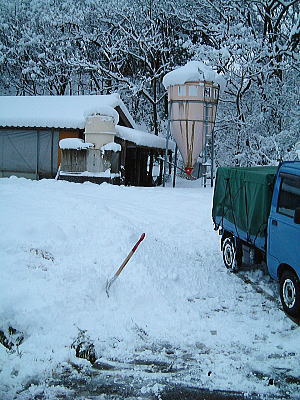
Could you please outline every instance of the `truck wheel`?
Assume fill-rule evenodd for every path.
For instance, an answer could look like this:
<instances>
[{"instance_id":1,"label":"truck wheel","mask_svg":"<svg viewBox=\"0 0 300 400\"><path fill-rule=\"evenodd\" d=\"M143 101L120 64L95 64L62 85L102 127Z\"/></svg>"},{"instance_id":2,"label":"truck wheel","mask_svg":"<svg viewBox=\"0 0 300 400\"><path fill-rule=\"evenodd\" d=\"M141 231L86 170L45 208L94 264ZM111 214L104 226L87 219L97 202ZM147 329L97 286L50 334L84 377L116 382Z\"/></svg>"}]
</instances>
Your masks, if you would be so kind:
<instances>
[{"instance_id":1,"label":"truck wheel","mask_svg":"<svg viewBox=\"0 0 300 400\"><path fill-rule=\"evenodd\" d=\"M238 266L236 260L236 250L234 240L232 237L228 237L224 240L222 248L223 256L223 260L226 267L228 269L233 272L239 271L238 270Z\"/></svg>"},{"instance_id":2,"label":"truck wheel","mask_svg":"<svg viewBox=\"0 0 300 400\"><path fill-rule=\"evenodd\" d=\"M286 313L291 316L296 318L300 316L300 283L298 278L294 272L287 270L282 275L280 281L280 296L283 308Z\"/></svg>"}]
</instances>

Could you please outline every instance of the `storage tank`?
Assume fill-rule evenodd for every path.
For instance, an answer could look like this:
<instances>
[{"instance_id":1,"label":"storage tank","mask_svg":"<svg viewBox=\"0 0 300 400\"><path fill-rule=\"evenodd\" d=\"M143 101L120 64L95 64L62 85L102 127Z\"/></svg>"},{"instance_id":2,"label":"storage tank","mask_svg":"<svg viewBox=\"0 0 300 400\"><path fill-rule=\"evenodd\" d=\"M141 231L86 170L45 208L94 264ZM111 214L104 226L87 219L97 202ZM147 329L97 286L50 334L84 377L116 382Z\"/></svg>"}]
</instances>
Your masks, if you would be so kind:
<instances>
[{"instance_id":1,"label":"storage tank","mask_svg":"<svg viewBox=\"0 0 300 400\"><path fill-rule=\"evenodd\" d=\"M115 124L116 126L115 117L108 115L92 115L87 117L86 121L85 130L84 135L85 133L85 141L95 144L95 149L100 149L104 145L108 143L113 142L116 133Z\"/></svg>"},{"instance_id":2,"label":"storage tank","mask_svg":"<svg viewBox=\"0 0 300 400\"><path fill-rule=\"evenodd\" d=\"M211 179L213 179L213 156L214 152L213 133L220 88L225 83L222 75L218 73L210 66L201 61L190 61L186 65L176 68L165 75L163 79L163 84L168 91L168 102L169 108L168 129L167 138L172 135L176 142L182 156L187 174L191 175L194 166L199 156L201 156L200 163L205 170L209 164L211 167ZM208 159L209 154L208 150L208 146L210 146L210 159ZM206 177L206 173L202 176Z\"/></svg>"},{"instance_id":3,"label":"storage tank","mask_svg":"<svg viewBox=\"0 0 300 400\"><path fill-rule=\"evenodd\" d=\"M169 85L168 90L169 111L170 127L171 133L177 144L182 156L185 166L185 171L190 175L200 154L206 163L206 147L211 136L215 121L216 111L219 95L219 86L210 81L199 81L187 82L183 84Z\"/></svg>"}]
</instances>

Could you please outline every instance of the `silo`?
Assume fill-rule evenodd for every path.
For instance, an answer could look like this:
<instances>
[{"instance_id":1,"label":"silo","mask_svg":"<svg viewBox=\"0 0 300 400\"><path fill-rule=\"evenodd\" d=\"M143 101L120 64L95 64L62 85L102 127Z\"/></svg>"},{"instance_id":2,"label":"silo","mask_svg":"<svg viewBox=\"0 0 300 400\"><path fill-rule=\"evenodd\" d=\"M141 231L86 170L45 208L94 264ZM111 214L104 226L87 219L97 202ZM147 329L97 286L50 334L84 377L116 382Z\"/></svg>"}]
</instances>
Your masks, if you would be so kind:
<instances>
[{"instance_id":1,"label":"silo","mask_svg":"<svg viewBox=\"0 0 300 400\"><path fill-rule=\"evenodd\" d=\"M219 95L220 86L216 82L219 78L215 71L200 62L194 61L167 74L164 78L163 82L168 91L168 121L169 123L168 136L170 133L176 142L183 159L186 173L191 176L194 166L200 156L201 164L205 170L209 164L211 171L211 179L213 168L213 132Z\"/></svg>"}]
</instances>

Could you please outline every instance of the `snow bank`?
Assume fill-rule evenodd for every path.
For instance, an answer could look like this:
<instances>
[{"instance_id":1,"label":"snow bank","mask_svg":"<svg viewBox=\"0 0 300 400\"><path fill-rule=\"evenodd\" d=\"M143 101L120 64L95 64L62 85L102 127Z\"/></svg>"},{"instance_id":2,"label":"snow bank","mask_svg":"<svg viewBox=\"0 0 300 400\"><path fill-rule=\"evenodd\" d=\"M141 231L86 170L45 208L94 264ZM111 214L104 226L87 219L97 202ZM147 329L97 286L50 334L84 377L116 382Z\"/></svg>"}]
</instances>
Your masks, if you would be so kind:
<instances>
[{"instance_id":1,"label":"snow bank","mask_svg":"<svg viewBox=\"0 0 300 400\"><path fill-rule=\"evenodd\" d=\"M143 146L162 149L165 149L166 145L166 139L146 132L117 125L116 128L117 136L121 138L132 142L138 145ZM174 150L175 148L175 143L170 140L168 145L169 149Z\"/></svg>"},{"instance_id":2,"label":"snow bank","mask_svg":"<svg viewBox=\"0 0 300 400\"><path fill-rule=\"evenodd\" d=\"M121 145L114 142L109 142L111 143L108 143L101 147L101 150L106 151L120 152L121 150Z\"/></svg>"},{"instance_id":3,"label":"snow bank","mask_svg":"<svg viewBox=\"0 0 300 400\"><path fill-rule=\"evenodd\" d=\"M59 147L62 149L72 149L79 150L86 149L94 147L95 146L91 143L87 143L82 140L83 139L73 138L67 138L59 141Z\"/></svg>"},{"instance_id":4,"label":"snow bank","mask_svg":"<svg viewBox=\"0 0 300 400\"><path fill-rule=\"evenodd\" d=\"M183 84L187 82L206 80L208 81L212 81L222 86L224 85L224 81L223 77L210 67L202 62L198 61L191 61L185 65L174 70L166 74L163 79L163 84L166 89L172 85Z\"/></svg>"},{"instance_id":5,"label":"snow bank","mask_svg":"<svg viewBox=\"0 0 300 400\"><path fill-rule=\"evenodd\" d=\"M87 116L97 114L113 117L117 124L119 116L115 108L119 106L134 128L135 124L128 110L117 93L109 95L93 95L71 96L0 96L0 126L5 127L33 127L56 128L63 128L84 129Z\"/></svg>"},{"instance_id":6,"label":"snow bank","mask_svg":"<svg viewBox=\"0 0 300 400\"><path fill-rule=\"evenodd\" d=\"M137 382L149 379L150 374L158 382L162 375L181 384L217 389L240 390L247 392L284 394L280 398L286 398L289 387L283 387L283 393L276 383L270 386L268 376L283 384L285 380L278 375L288 370L297 377L299 373L299 329L271 302L224 268L219 248L219 237L213 230L211 219L212 190L201 188L199 181L177 181L178 188L140 188L108 185L80 184L51 180L32 181L14 177L0 179L0 252L1 268L0 291L0 330L11 326L24 333L24 340L16 352L8 352L0 344L0 400L16 400L33 399L35 390L34 384L25 394L17 391L30 382L42 382L59 371L56 367L79 363L72 344L84 330L94 346L98 357L104 362L126 362L134 360L154 360L169 364L179 373L159 374L139 371ZM112 287L108 298L105 291L106 281L113 276L143 231L147 236ZM291 398L298 392L296 384L290 383ZM127 374L134 373L137 364L128 364ZM81 377L89 381L94 373ZM118 374L115 379L123 384L122 377ZM259 275L259 283L266 279ZM57 398L49 394L49 399Z\"/></svg>"}]
</instances>

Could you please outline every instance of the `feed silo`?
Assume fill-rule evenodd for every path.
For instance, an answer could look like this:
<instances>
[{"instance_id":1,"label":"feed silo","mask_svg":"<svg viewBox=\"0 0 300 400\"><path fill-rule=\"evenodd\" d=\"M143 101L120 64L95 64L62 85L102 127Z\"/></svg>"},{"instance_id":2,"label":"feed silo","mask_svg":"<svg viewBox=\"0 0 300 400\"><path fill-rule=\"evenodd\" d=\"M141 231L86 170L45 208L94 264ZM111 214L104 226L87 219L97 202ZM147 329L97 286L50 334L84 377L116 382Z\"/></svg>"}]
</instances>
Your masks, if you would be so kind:
<instances>
[{"instance_id":1,"label":"feed silo","mask_svg":"<svg viewBox=\"0 0 300 400\"><path fill-rule=\"evenodd\" d=\"M206 170L207 166L210 166L211 174L211 180L213 173L213 132L219 95L219 84L215 82L216 73L201 62L190 62L185 66L173 71L166 75L163 82L168 91L169 117L169 132L176 142L183 159L186 173L190 176L200 155L202 170Z\"/></svg>"}]
</instances>

